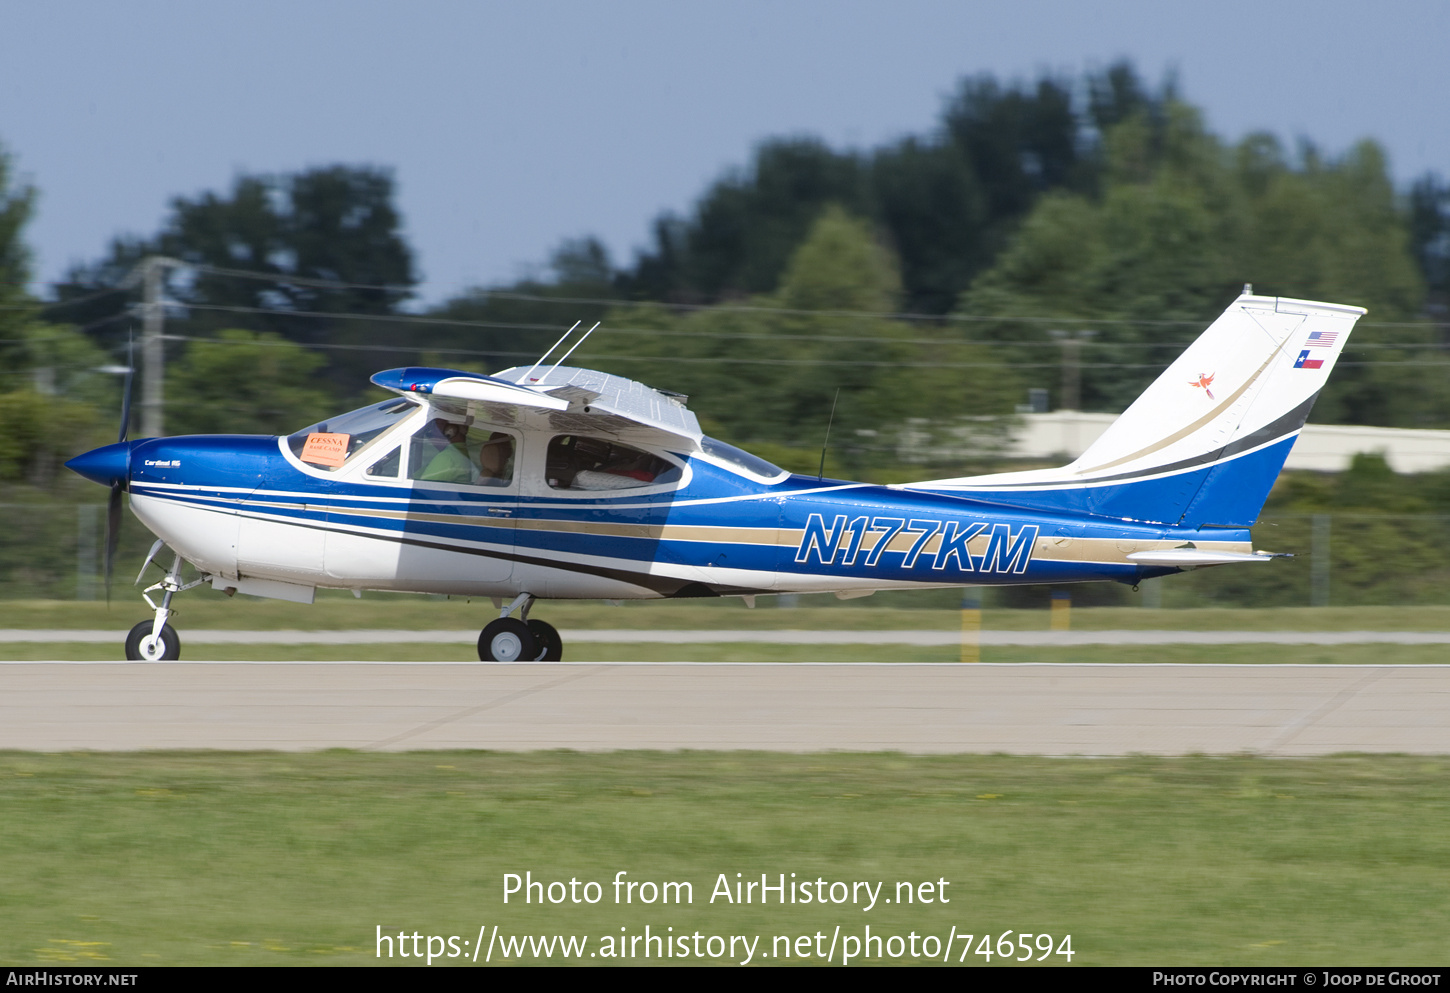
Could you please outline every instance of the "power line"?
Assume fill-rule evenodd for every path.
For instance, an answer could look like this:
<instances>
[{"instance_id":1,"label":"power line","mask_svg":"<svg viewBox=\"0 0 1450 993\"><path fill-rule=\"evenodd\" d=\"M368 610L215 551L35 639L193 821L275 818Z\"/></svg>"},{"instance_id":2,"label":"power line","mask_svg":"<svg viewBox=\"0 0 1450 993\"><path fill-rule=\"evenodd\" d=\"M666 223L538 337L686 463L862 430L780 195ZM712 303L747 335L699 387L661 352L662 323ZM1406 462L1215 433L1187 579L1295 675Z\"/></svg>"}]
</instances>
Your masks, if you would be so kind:
<instances>
[{"instance_id":1,"label":"power line","mask_svg":"<svg viewBox=\"0 0 1450 993\"><path fill-rule=\"evenodd\" d=\"M776 359L742 358L723 356L650 356L600 354L589 357L591 362L600 363L612 361L647 361L710 364L820 366L825 365L890 367L897 368L999 368L1009 364L1014 368L1055 368L1056 363L1019 363L983 362L969 363L856 360ZM323 343L298 343L286 339L233 342L202 336L168 334L163 337L169 341L201 342L222 345L257 345L267 347L301 347L320 350L371 351L533 359L538 357L536 352L452 349L438 349L416 345L358 345ZM1162 368L1163 364L1129 365L1114 363L1084 364L1085 368Z\"/></svg>"},{"instance_id":2,"label":"power line","mask_svg":"<svg viewBox=\"0 0 1450 993\"><path fill-rule=\"evenodd\" d=\"M991 347L995 349L1060 348L1057 341L1029 341L933 338L899 338L888 336L794 334L758 334L623 327L599 329L606 335L641 335L653 337L679 337L700 340L732 340L768 343L795 341L837 344L888 344L945 347ZM536 332L558 334L561 325L506 322L471 321L417 315L297 310L199 303L174 303L177 307L189 310L331 320L349 320L405 324ZM1083 342L1083 347L1119 349L1182 349L1192 342L1117 342L1092 340ZM1364 349L1444 349L1440 342L1364 343L1349 342L1345 351ZM488 355L518 354L533 357L530 353L413 347L386 350L427 351L443 354ZM76 329L85 332L135 315L123 312L93 321ZM38 336L33 339L14 339L10 342L50 340L60 336ZM167 340L211 340L167 334ZM996 363L1029 367L1036 366L1018 363ZM343 349L350 346L331 345L326 348ZM366 349L373 346L355 346Z\"/></svg>"},{"instance_id":3,"label":"power line","mask_svg":"<svg viewBox=\"0 0 1450 993\"><path fill-rule=\"evenodd\" d=\"M110 287L79 297L41 304L40 309L47 311L84 304L100 298L118 293L124 293L129 292L129 287Z\"/></svg>"},{"instance_id":4,"label":"power line","mask_svg":"<svg viewBox=\"0 0 1450 993\"><path fill-rule=\"evenodd\" d=\"M790 341L838 343L877 343L932 346L989 346L995 348L1060 348L1057 341L954 340L946 338L897 338L889 336L867 336L792 334L757 334L690 331L647 328L616 327L599 329L605 335L635 334L656 337L759 341L763 343ZM338 320L354 320L376 322L557 333L563 329L563 325L476 321L421 316L296 310L235 305L177 303L177 306L190 310ZM1136 349L1182 349L1192 342L1124 342L1091 341L1083 343L1089 347ZM1440 348L1445 346L1434 342L1380 343L1348 344L1345 348Z\"/></svg>"},{"instance_id":5,"label":"power line","mask_svg":"<svg viewBox=\"0 0 1450 993\"><path fill-rule=\"evenodd\" d=\"M910 312L876 312L845 310L811 310L740 304L698 304L657 301L634 301L616 298L573 297L518 293L513 291L485 289L477 292L484 297L538 303L618 307L651 306L680 311L709 311L834 317L866 319L935 322L1125 324L1147 326L1204 326L1203 320L1181 319L1095 318L1062 316L1013 315L925 314ZM357 289L396 293L412 293L412 287L400 284L369 284L213 266L208 264L186 262L185 266L196 271L237 278L331 289ZM1450 327L1450 322L1419 321L1415 322L1360 322L1364 327Z\"/></svg>"},{"instance_id":6,"label":"power line","mask_svg":"<svg viewBox=\"0 0 1450 993\"><path fill-rule=\"evenodd\" d=\"M709 364L815 366L866 366L890 368L981 368L1048 369L1057 368L1059 364L1000 361L972 362L901 361L769 358L744 358L728 356L693 356L596 354L588 359L595 364L614 361ZM365 345L330 343L300 343L285 339L232 342L205 336L165 334L163 340L207 343L225 346L252 345L267 347L297 347L328 351L384 352L502 358L536 359L536 352L439 348L416 345ZM1103 363L1080 363L1083 369L1165 369L1172 363ZM1429 363L1414 361L1381 361L1353 362L1339 361L1340 366L1399 366L1450 367L1450 363Z\"/></svg>"},{"instance_id":7,"label":"power line","mask_svg":"<svg viewBox=\"0 0 1450 993\"><path fill-rule=\"evenodd\" d=\"M264 273L258 271L226 268L200 263L183 263L188 267L198 271L218 275L274 282L281 282L318 288L361 289L397 293L411 294L414 290L410 286L398 284L368 284L295 276L283 273Z\"/></svg>"},{"instance_id":8,"label":"power line","mask_svg":"<svg viewBox=\"0 0 1450 993\"><path fill-rule=\"evenodd\" d=\"M44 301L31 304L16 304L0 305L0 310L16 311L21 310L51 311L56 309L74 306L93 301L102 297L122 293L129 292L129 287L116 286L103 289L80 297L46 302Z\"/></svg>"}]
</instances>

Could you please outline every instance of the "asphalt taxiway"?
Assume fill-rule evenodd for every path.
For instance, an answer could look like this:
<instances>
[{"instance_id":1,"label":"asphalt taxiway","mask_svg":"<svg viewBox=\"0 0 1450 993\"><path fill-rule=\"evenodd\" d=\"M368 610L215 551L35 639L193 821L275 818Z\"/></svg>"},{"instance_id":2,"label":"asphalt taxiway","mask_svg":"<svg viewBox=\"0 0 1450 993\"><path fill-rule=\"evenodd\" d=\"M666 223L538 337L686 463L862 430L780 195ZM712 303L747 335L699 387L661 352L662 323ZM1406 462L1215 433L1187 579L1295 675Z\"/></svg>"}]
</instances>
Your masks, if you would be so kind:
<instances>
[{"instance_id":1,"label":"asphalt taxiway","mask_svg":"<svg viewBox=\"0 0 1450 993\"><path fill-rule=\"evenodd\" d=\"M0 748L48 751L166 749L310 750L336 747L378 750L443 749L711 749L899 751L910 753L999 752L1050 755L1249 753L1286 756L1354 752L1450 753L1450 666L957 664L296 663L181 662L161 663L13 662L0 665Z\"/></svg>"}]
</instances>

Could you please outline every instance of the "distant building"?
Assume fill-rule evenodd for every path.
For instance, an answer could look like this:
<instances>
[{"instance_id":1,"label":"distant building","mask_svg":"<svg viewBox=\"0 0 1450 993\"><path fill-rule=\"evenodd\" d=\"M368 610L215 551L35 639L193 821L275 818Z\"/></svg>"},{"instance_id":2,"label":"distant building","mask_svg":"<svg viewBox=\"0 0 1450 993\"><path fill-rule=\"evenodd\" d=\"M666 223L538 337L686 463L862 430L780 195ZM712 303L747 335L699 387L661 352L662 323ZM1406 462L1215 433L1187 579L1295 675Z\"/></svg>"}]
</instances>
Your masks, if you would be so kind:
<instances>
[{"instance_id":1,"label":"distant building","mask_svg":"<svg viewBox=\"0 0 1450 993\"><path fill-rule=\"evenodd\" d=\"M1382 453L1393 470L1399 473L1417 473L1450 467L1450 430L1407 429L1346 425L1322 425L1310 423L1306 425L1286 461L1285 470L1344 471L1354 455L1361 453ZM1021 426L1012 432L1002 455L1026 459L1075 458L1087 449L1116 418L1115 414L1061 411L1020 414Z\"/></svg>"}]
</instances>

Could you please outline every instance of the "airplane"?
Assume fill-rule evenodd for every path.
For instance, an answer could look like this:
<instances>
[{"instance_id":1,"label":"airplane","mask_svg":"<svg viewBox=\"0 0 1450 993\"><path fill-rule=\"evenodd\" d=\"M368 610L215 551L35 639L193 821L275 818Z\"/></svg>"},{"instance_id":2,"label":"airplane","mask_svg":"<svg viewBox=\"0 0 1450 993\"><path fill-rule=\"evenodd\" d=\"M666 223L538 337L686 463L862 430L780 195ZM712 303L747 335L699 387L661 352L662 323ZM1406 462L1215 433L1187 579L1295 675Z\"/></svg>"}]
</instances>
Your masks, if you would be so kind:
<instances>
[{"instance_id":1,"label":"airplane","mask_svg":"<svg viewBox=\"0 0 1450 993\"><path fill-rule=\"evenodd\" d=\"M130 441L122 439L69 460L68 468L111 489L106 559L109 577L123 490L136 517L157 536L141 574L165 546L174 554L164 579L141 593L154 615L134 627L125 641L128 660L178 660L181 640L169 622L173 595L207 582L219 591L311 603L318 587L491 597L499 615L482 628L477 650L482 661L556 661L564 651L555 627L529 614L536 600L730 597L829 592L844 599L895 589L1114 581L1129 584L1205 566L1262 563L1276 556L1253 548L1249 531L1363 308L1253 294L1247 285L1242 293L1078 459L1061 467L880 486L792 473L702 432L684 397L610 374L565 365L544 363L569 334L534 365L488 374L412 366L381 371L370 379L393 396L282 436L177 436Z\"/></svg>"}]
</instances>

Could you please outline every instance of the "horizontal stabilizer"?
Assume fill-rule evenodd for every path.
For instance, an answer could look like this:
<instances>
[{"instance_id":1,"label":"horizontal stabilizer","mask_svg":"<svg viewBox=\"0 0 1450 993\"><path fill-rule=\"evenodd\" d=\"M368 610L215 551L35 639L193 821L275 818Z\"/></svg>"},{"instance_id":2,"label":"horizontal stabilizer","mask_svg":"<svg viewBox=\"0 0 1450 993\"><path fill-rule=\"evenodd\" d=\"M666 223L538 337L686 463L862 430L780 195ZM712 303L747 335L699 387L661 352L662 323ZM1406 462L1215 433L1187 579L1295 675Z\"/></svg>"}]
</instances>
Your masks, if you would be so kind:
<instances>
[{"instance_id":1,"label":"horizontal stabilizer","mask_svg":"<svg viewBox=\"0 0 1450 993\"><path fill-rule=\"evenodd\" d=\"M1270 561L1274 556L1268 554L1202 550L1195 548L1175 548L1169 549L1128 553L1125 558L1139 565L1184 568L1200 566Z\"/></svg>"}]
</instances>

